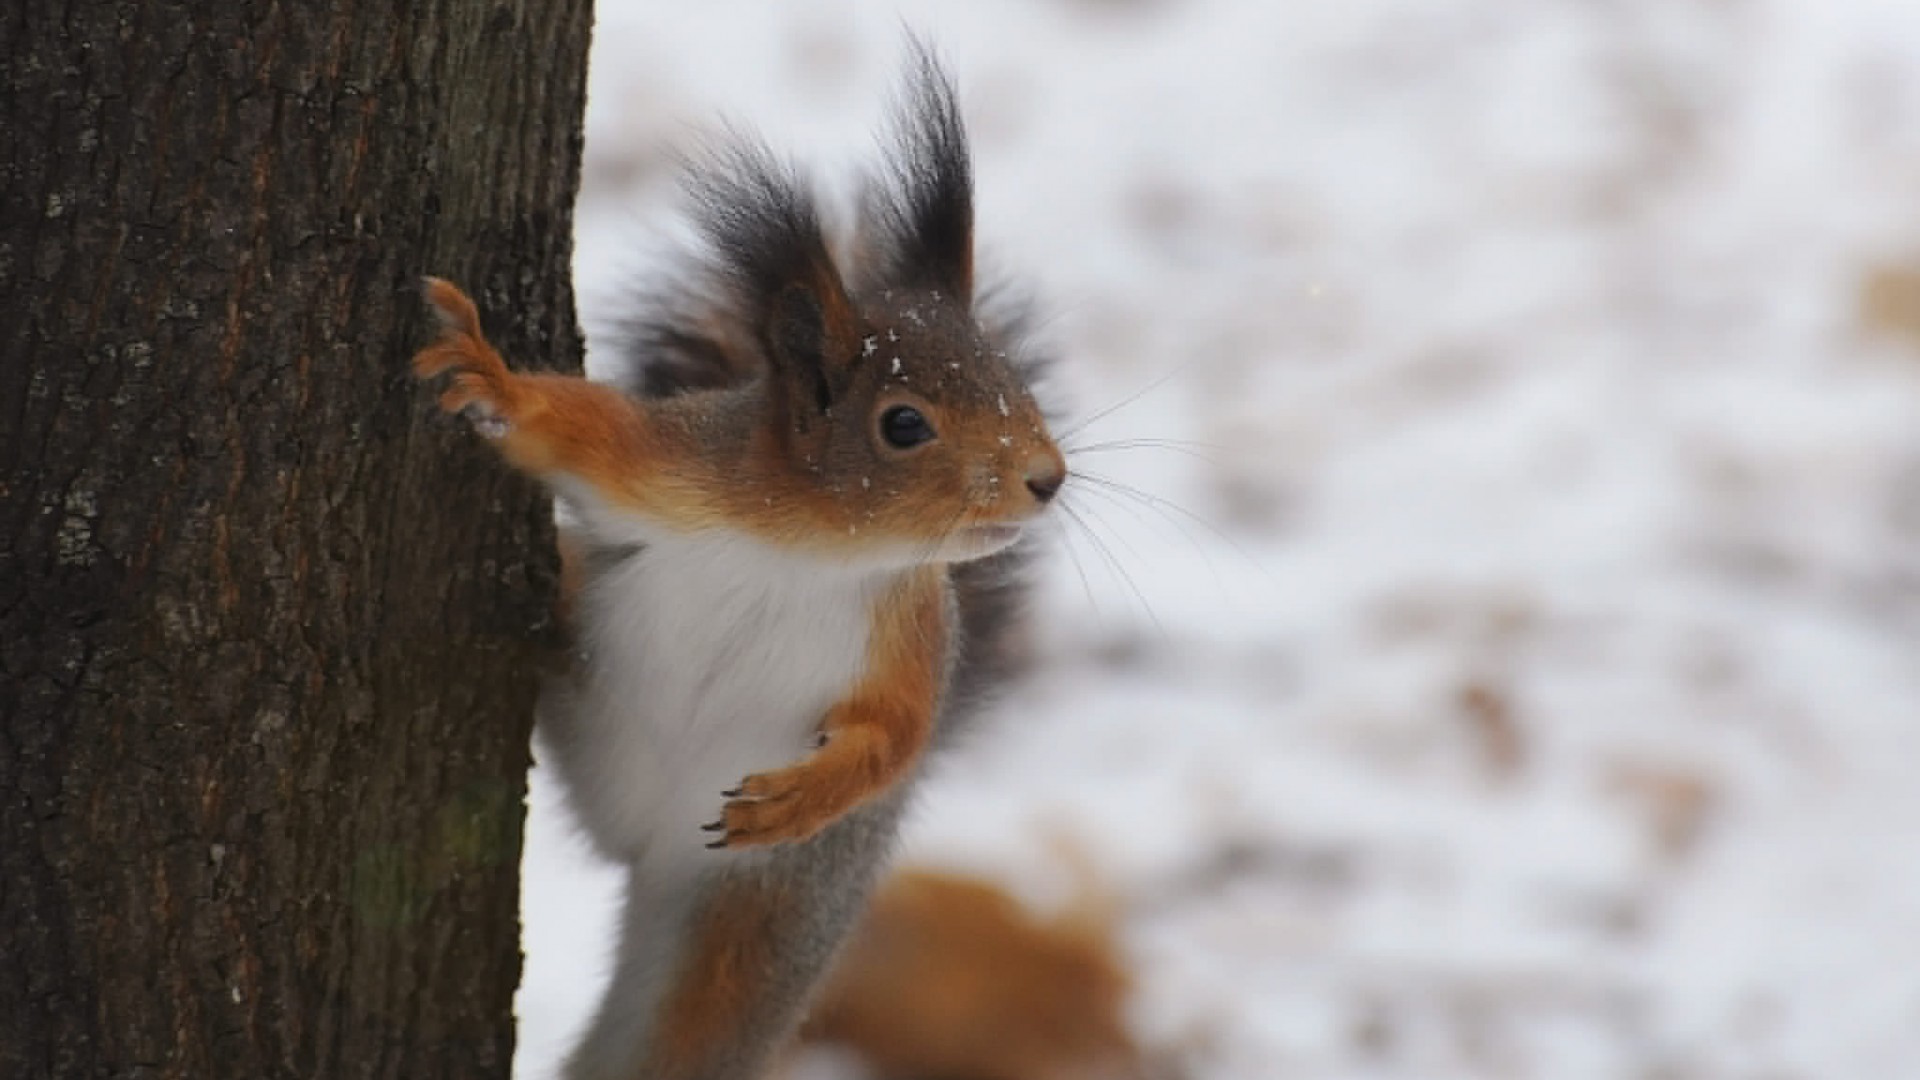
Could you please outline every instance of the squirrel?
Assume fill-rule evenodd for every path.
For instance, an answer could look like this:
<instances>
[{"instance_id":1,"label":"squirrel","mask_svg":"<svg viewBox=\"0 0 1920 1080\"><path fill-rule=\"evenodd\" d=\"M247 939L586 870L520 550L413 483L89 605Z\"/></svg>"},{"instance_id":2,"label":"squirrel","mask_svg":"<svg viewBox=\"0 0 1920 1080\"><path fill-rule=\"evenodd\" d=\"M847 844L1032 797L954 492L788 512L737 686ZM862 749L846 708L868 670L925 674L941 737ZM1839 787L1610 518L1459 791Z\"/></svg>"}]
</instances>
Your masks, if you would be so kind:
<instances>
[{"instance_id":1,"label":"squirrel","mask_svg":"<svg viewBox=\"0 0 1920 1080\"><path fill-rule=\"evenodd\" d=\"M627 867L627 892L613 977L588 1031L565 1065L569 1080L742 1080L759 1075L797 1027L835 952L865 907L930 748L948 741L1005 670L1036 523L1069 475L1032 388L1041 358L975 292L971 158L953 84L931 51L915 41L907 88L894 117L891 159L868 193L856 242L837 255L803 176L756 140L736 135L695 170L690 190L705 250L698 265L639 319L632 368L617 385L567 375L511 372L484 336L475 304L447 280L426 281L442 333L412 361L419 379L450 376L438 407L466 418L510 466L546 484L559 498L574 657L543 691L536 723L576 814L599 852Z\"/></svg>"}]
</instances>

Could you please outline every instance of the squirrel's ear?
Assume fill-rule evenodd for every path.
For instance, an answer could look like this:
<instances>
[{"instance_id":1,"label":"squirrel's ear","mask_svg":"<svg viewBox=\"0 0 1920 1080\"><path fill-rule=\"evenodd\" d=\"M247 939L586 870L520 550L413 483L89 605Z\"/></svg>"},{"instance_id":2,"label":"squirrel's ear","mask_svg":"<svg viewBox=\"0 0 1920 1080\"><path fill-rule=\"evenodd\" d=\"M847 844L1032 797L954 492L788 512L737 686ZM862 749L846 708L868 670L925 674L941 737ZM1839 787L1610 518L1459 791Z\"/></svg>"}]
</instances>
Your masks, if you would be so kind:
<instances>
[{"instance_id":1,"label":"squirrel's ear","mask_svg":"<svg viewBox=\"0 0 1920 1080\"><path fill-rule=\"evenodd\" d=\"M701 227L718 255L721 272L731 282L747 320L758 337L776 382L803 392L823 412L857 356L858 320L847 290L831 258L813 199L799 177L754 141L742 139L711 158L704 173L696 174L693 192L699 206Z\"/></svg>"},{"instance_id":2,"label":"squirrel's ear","mask_svg":"<svg viewBox=\"0 0 1920 1080\"><path fill-rule=\"evenodd\" d=\"M907 89L895 111L888 140L890 157L885 175L870 188L869 207L879 242L879 275L893 285L947 290L963 301L971 301L973 288L973 201L970 150L953 83L931 49L918 39L910 39L911 58Z\"/></svg>"},{"instance_id":3,"label":"squirrel's ear","mask_svg":"<svg viewBox=\"0 0 1920 1080\"><path fill-rule=\"evenodd\" d=\"M826 412L855 354L852 309L836 277L823 289L820 282L789 284L774 297L767 316L764 338L769 361L777 377L784 378L792 389L801 390L817 411Z\"/></svg>"}]
</instances>

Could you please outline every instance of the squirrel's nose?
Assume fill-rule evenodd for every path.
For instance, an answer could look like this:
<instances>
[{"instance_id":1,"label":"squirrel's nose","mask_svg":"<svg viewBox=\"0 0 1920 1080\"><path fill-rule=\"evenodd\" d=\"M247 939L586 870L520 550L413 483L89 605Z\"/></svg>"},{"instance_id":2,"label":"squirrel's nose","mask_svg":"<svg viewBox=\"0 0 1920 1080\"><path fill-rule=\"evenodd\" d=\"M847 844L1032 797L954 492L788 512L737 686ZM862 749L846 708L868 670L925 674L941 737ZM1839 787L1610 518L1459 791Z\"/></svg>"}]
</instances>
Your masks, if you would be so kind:
<instances>
[{"instance_id":1,"label":"squirrel's nose","mask_svg":"<svg viewBox=\"0 0 1920 1080\"><path fill-rule=\"evenodd\" d=\"M1039 503L1046 504L1053 498L1063 484L1065 477L1064 464L1056 454L1035 454L1029 461L1025 477L1025 485Z\"/></svg>"}]
</instances>

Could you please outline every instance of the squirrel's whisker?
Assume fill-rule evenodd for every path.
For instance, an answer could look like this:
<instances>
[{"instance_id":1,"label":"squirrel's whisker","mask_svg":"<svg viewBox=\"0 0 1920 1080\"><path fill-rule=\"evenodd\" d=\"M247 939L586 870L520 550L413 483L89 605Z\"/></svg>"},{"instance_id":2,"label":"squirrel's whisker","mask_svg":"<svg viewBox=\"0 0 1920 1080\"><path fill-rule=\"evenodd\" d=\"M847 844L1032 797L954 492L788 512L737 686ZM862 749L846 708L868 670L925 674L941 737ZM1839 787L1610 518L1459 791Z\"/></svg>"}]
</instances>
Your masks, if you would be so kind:
<instances>
[{"instance_id":1,"label":"squirrel's whisker","mask_svg":"<svg viewBox=\"0 0 1920 1080\"><path fill-rule=\"evenodd\" d=\"M1072 532L1067 523L1053 518L1053 524L1063 542L1063 549L1082 586L1084 594L1095 611L1099 611L1099 602L1091 584L1079 555L1078 548L1073 544Z\"/></svg>"},{"instance_id":2,"label":"squirrel's whisker","mask_svg":"<svg viewBox=\"0 0 1920 1080\"><path fill-rule=\"evenodd\" d=\"M1122 531L1113 528L1110 522L1090 505L1081 502L1076 509L1094 525L1106 530L1108 540L1120 546L1136 565L1145 565L1148 561L1126 540ZM1159 626L1160 620L1147 595L1130 573L1125 568L1125 562L1116 553L1114 560L1115 569L1126 578L1134 593L1139 596L1149 616Z\"/></svg>"},{"instance_id":3,"label":"squirrel's whisker","mask_svg":"<svg viewBox=\"0 0 1920 1080\"><path fill-rule=\"evenodd\" d=\"M1138 450L1160 450L1184 455L1217 467L1225 467L1223 462L1201 450L1217 451L1223 449L1207 444L1155 439L1129 439L1076 447L1064 447L1063 452L1069 459L1075 456Z\"/></svg>"},{"instance_id":4,"label":"squirrel's whisker","mask_svg":"<svg viewBox=\"0 0 1920 1080\"><path fill-rule=\"evenodd\" d=\"M1224 451L1229 448L1221 444L1189 439L1179 439L1156 436L1129 436L1081 446L1064 448L1070 451L1075 450L1087 450L1112 446L1138 444L1158 446L1172 446L1189 447L1219 451Z\"/></svg>"},{"instance_id":5,"label":"squirrel's whisker","mask_svg":"<svg viewBox=\"0 0 1920 1080\"><path fill-rule=\"evenodd\" d=\"M1096 484L1079 486L1078 491L1088 496L1099 496L1126 513L1145 528L1154 529L1156 537L1165 535L1158 530L1168 528L1197 555L1207 567L1217 589L1222 596L1230 595L1218 564L1206 545L1176 517L1146 503L1124 497L1118 492ZM1150 517L1148 510L1155 511Z\"/></svg>"},{"instance_id":6,"label":"squirrel's whisker","mask_svg":"<svg viewBox=\"0 0 1920 1080\"><path fill-rule=\"evenodd\" d=\"M1113 527L1110 521L1096 512L1095 507L1084 502L1076 502L1075 508L1092 522L1105 528L1110 541L1121 548L1137 564L1143 565L1148 562L1125 536L1124 532ZM1111 495L1096 487L1084 489L1082 493L1090 495L1094 494Z\"/></svg>"},{"instance_id":7,"label":"squirrel's whisker","mask_svg":"<svg viewBox=\"0 0 1920 1080\"><path fill-rule=\"evenodd\" d=\"M1062 433L1058 441L1067 442L1088 429L1095 423L1120 411L1162 387L1185 370L1193 361L1189 360L1162 375L1146 386L1123 399L1096 412Z\"/></svg>"},{"instance_id":8,"label":"squirrel's whisker","mask_svg":"<svg viewBox=\"0 0 1920 1080\"><path fill-rule=\"evenodd\" d=\"M1085 532L1088 538L1109 569L1127 588L1132 595L1141 605L1149 619L1164 636L1166 631L1151 603L1124 565L1081 515L1072 507L1062 503L1060 509Z\"/></svg>"},{"instance_id":9,"label":"squirrel's whisker","mask_svg":"<svg viewBox=\"0 0 1920 1080\"><path fill-rule=\"evenodd\" d=\"M1073 476L1089 485L1088 491L1101 491L1116 499L1129 502L1152 512L1160 519L1197 543L1197 539L1185 530L1175 513L1201 525L1215 538L1227 542L1231 542L1217 527L1173 501L1110 478L1082 470L1076 470Z\"/></svg>"},{"instance_id":10,"label":"squirrel's whisker","mask_svg":"<svg viewBox=\"0 0 1920 1080\"><path fill-rule=\"evenodd\" d=\"M1176 514L1197 525L1232 550L1252 569L1272 581L1264 566L1226 532L1214 523L1174 501L1107 477L1076 469L1072 475L1076 478L1105 489L1117 495L1133 499L1163 515Z\"/></svg>"}]
</instances>

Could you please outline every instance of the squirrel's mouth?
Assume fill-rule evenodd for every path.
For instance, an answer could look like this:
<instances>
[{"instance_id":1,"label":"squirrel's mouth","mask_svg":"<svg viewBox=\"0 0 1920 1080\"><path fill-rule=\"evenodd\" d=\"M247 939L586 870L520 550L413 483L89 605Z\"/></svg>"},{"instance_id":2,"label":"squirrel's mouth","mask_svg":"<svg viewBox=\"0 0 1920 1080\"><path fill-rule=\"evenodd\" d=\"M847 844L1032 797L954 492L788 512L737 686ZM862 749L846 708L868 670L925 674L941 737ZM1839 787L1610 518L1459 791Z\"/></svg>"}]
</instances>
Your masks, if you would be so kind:
<instances>
[{"instance_id":1,"label":"squirrel's mouth","mask_svg":"<svg viewBox=\"0 0 1920 1080\"><path fill-rule=\"evenodd\" d=\"M943 546L950 561L966 561L985 557L1009 547L1019 539L1023 530L1019 524L976 524L956 531Z\"/></svg>"},{"instance_id":2,"label":"squirrel's mouth","mask_svg":"<svg viewBox=\"0 0 1920 1080\"><path fill-rule=\"evenodd\" d=\"M980 543L996 547L1003 547L1016 541L1022 532L1021 526L1008 524L972 525L962 534Z\"/></svg>"}]
</instances>

